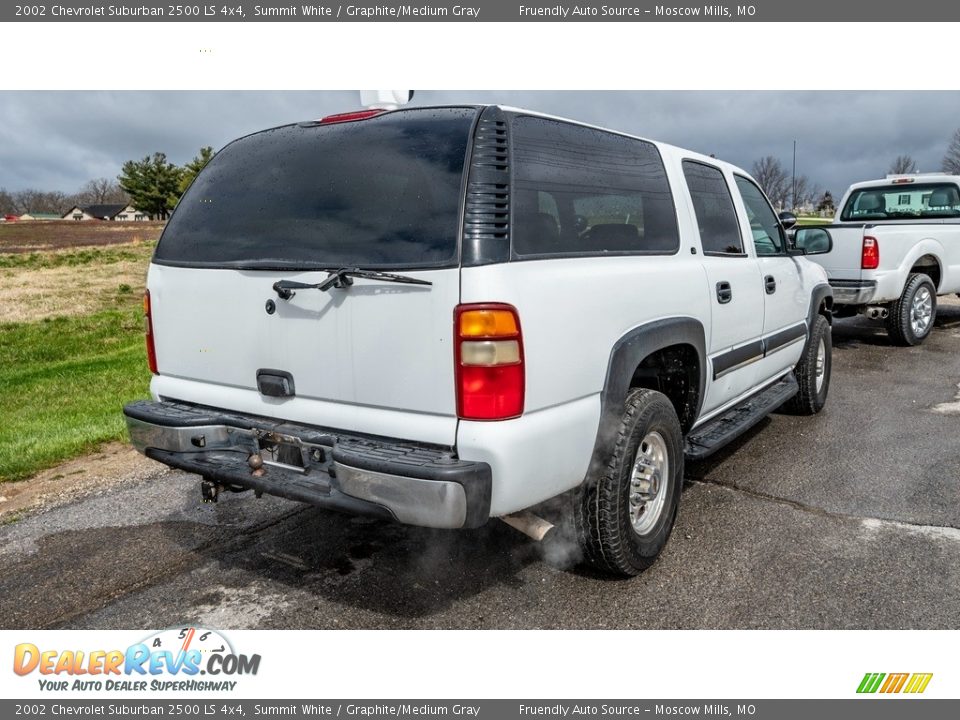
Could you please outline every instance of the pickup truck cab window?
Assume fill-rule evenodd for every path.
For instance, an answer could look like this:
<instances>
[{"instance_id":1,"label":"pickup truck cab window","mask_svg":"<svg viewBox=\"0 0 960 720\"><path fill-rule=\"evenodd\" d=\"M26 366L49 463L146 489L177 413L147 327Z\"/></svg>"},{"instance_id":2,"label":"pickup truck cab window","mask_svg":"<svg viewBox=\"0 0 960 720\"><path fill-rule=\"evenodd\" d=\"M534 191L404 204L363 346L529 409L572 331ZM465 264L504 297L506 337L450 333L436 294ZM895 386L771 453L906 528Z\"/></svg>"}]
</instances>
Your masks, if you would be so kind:
<instances>
[{"instance_id":1,"label":"pickup truck cab window","mask_svg":"<svg viewBox=\"0 0 960 720\"><path fill-rule=\"evenodd\" d=\"M783 254L785 246L785 239L781 225L773 209L760 189L751 181L737 174L736 183L744 203L752 234L757 255L762 256Z\"/></svg>"},{"instance_id":2,"label":"pickup truck cab window","mask_svg":"<svg viewBox=\"0 0 960 720\"><path fill-rule=\"evenodd\" d=\"M513 252L522 257L625 254L673 254L679 249L679 235L673 201L664 165L656 146L651 143L569 123L539 117L519 116L512 124L513 160Z\"/></svg>"},{"instance_id":3,"label":"pickup truck cab window","mask_svg":"<svg viewBox=\"0 0 960 720\"><path fill-rule=\"evenodd\" d=\"M731 194L723 174L719 169L696 161L684 160L682 164L684 174L690 193L697 221L703 252L709 254L744 256L743 242Z\"/></svg>"},{"instance_id":4,"label":"pickup truck cab window","mask_svg":"<svg viewBox=\"0 0 960 720\"><path fill-rule=\"evenodd\" d=\"M887 186L876 186L857 189L850 193L840 215L840 221L864 221L936 218L960 218L960 193L956 184L950 183L923 183L901 182Z\"/></svg>"}]
</instances>

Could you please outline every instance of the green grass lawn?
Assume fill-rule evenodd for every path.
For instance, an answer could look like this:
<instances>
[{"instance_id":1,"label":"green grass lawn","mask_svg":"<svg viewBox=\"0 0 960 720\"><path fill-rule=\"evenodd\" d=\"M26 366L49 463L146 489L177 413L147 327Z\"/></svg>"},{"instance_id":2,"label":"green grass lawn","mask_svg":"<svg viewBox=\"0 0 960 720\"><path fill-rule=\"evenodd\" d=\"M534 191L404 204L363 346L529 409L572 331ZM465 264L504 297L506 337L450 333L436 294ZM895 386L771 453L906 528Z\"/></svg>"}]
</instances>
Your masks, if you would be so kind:
<instances>
[{"instance_id":1,"label":"green grass lawn","mask_svg":"<svg viewBox=\"0 0 960 720\"><path fill-rule=\"evenodd\" d=\"M89 451L103 442L125 438L125 426L121 410L125 402L147 396L149 379L145 356L142 312L138 296L132 295L118 307L81 317L58 317L37 322L0 324L0 481L20 480L64 460Z\"/></svg>"},{"instance_id":2,"label":"green grass lawn","mask_svg":"<svg viewBox=\"0 0 960 720\"><path fill-rule=\"evenodd\" d=\"M148 261L154 247L154 243L137 243L128 245L102 248L85 248L56 252L31 252L0 254L0 268L23 269L45 269L61 267L76 267L86 265L109 265L124 261Z\"/></svg>"},{"instance_id":3,"label":"green grass lawn","mask_svg":"<svg viewBox=\"0 0 960 720\"><path fill-rule=\"evenodd\" d=\"M831 217L826 218L817 216L802 216L797 218L797 226L806 226L829 225L833 223L833 218Z\"/></svg>"}]
</instances>

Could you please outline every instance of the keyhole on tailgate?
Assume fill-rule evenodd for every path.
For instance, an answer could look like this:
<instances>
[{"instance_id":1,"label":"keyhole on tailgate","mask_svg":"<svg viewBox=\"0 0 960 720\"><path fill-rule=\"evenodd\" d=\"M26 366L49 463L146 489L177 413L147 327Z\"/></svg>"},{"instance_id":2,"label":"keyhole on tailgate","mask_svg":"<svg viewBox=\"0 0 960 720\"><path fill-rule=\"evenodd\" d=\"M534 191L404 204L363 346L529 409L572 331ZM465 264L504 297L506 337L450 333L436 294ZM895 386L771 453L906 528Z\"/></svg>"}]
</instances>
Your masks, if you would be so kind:
<instances>
[{"instance_id":1,"label":"keyhole on tailgate","mask_svg":"<svg viewBox=\"0 0 960 720\"><path fill-rule=\"evenodd\" d=\"M268 315L274 314L276 310L276 305L273 299L268 299L265 304L265 309Z\"/></svg>"}]
</instances>

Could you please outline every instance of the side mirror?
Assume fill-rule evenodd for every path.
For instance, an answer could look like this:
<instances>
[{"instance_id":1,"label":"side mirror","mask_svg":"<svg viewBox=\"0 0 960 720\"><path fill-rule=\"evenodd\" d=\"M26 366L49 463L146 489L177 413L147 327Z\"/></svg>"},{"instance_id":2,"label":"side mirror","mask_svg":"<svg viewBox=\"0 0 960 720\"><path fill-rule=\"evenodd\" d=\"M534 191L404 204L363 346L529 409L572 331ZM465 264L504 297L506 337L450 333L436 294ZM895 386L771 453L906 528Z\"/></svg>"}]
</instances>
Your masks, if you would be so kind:
<instances>
[{"instance_id":1,"label":"side mirror","mask_svg":"<svg viewBox=\"0 0 960 720\"><path fill-rule=\"evenodd\" d=\"M833 244L832 237L826 229L818 227L804 227L796 230L794 241L794 246L807 255L816 255L829 253L833 248Z\"/></svg>"},{"instance_id":2,"label":"side mirror","mask_svg":"<svg viewBox=\"0 0 960 720\"><path fill-rule=\"evenodd\" d=\"M787 211L783 211L778 214L779 219L785 230L789 230L795 226L797 222L797 217L792 213Z\"/></svg>"}]
</instances>

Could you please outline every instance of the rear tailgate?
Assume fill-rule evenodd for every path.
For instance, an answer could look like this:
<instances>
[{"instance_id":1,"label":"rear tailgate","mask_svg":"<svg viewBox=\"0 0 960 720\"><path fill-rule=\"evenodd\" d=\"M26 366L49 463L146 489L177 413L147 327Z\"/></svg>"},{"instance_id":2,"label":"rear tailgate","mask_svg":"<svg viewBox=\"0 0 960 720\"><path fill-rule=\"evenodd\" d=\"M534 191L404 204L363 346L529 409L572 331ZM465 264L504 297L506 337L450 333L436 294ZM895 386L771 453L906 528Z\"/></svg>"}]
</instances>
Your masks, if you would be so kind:
<instances>
[{"instance_id":1,"label":"rear tailgate","mask_svg":"<svg viewBox=\"0 0 960 720\"><path fill-rule=\"evenodd\" d=\"M476 110L460 108L407 110L347 124L287 126L244 138L228 146L215 157L183 198L161 239L148 279L159 373L151 388L157 396L319 426L453 446L457 428L451 324L460 293L458 247L464 163ZM345 267L382 270L426 281L431 285L412 285L358 278L348 288L297 289L292 297L282 299L272 286L281 279L320 284L332 269ZM258 373L266 372L292 379L292 397L272 397L258 390Z\"/></svg>"},{"instance_id":2,"label":"rear tailgate","mask_svg":"<svg viewBox=\"0 0 960 720\"><path fill-rule=\"evenodd\" d=\"M865 226L861 224L856 225L833 225L826 227L832 237L833 243L832 249L829 253L818 255L811 255L809 259L821 265L826 270L828 277L832 280L861 280L862 251Z\"/></svg>"}]
</instances>

